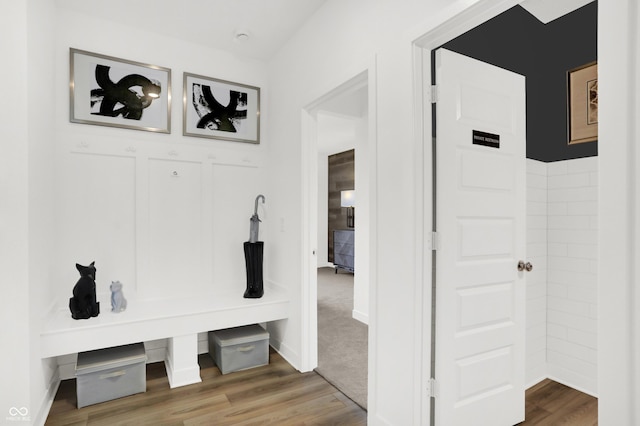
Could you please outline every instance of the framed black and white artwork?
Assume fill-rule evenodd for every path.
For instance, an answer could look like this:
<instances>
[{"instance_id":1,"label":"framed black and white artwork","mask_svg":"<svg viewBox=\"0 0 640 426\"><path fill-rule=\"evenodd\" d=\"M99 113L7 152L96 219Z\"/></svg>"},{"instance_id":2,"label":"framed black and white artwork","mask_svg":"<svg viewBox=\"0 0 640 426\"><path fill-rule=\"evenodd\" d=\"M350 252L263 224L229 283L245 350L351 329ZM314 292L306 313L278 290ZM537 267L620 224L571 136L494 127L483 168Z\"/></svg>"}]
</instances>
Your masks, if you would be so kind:
<instances>
[{"instance_id":1,"label":"framed black and white artwork","mask_svg":"<svg viewBox=\"0 0 640 426\"><path fill-rule=\"evenodd\" d=\"M184 72L183 110L183 135L257 144L260 142L260 88L243 84L197 75Z\"/></svg>"},{"instance_id":2,"label":"framed black and white artwork","mask_svg":"<svg viewBox=\"0 0 640 426\"><path fill-rule=\"evenodd\" d=\"M170 133L171 69L122 59L71 48L70 53L70 122L166 133Z\"/></svg>"},{"instance_id":3,"label":"framed black and white artwork","mask_svg":"<svg viewBox=\"0 0 640 426\"><path fill-rule=\"evenodd\" d=\"M568 72L568 138L569 144L573 144L597 141L598 137L598 82L597 63L594 62L575 69Z\"/></svg>"}]
</instances>

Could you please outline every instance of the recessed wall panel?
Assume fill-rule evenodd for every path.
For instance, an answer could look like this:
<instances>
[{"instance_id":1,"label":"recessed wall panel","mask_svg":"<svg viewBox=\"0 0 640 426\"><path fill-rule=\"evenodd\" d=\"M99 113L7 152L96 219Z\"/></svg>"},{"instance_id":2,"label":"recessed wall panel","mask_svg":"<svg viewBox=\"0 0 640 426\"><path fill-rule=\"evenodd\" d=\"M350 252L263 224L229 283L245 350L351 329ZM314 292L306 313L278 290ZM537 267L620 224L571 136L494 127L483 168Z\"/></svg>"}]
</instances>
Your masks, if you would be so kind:
<instances>
[{"instance_id":1,"label":"recessed wall panel","mask_svg":"<svg viewBox=\"0 0 640 426\"><path fill-rule=\"evenodd\" d=\"M149 179L149 211L148 226L149 230L148 261L148 284L144 296L148 298L193 297L198 295L203 284L202 233L202 172L200 163L180 161L152 160L148 161Z\"/></svg>"},{"instance_id":2,"label":"recessed wall panel","mask_svg":"<svg viewBox=\"0 0 640 426\"><path fill-rule=\"evenodd\" d=\"M213 254L212 265L213 283L216 292L235 292L242 295L246 286L246 276L243 243L249 240L250 219L255 209L255 200L259 192L259 170L255 168L220 165L212 165L212 218L212 233L211 237ZM264 194L266 198L266 203L259 202L258 213L261 220L259 240L262 240L266 229L270 224L271 220L266 213L270 202L269 194ZM265 252L270 250L269 241L265 241Z\"/></svg>"},{"instance_id":3,"label":"recessed wall panel","mask_svg":"<svg viewBox=\"0 0 640 426\"><path fill-rule=\"evenodd\" d=\"M60 171L61 178L59 196L56 201L59 211L59 225L57 229L57 251L65 279L63 291L67 300L78 276L75 266L76 262L85 265L95 260L97 269L96 282L98 293L108 293L111 280L120 280L130 292L135 291L136 281L136 242L135 238L136 222L136 158L120 156L74 153L65 158L64 166Z\"/></svg>"}]
</instances>

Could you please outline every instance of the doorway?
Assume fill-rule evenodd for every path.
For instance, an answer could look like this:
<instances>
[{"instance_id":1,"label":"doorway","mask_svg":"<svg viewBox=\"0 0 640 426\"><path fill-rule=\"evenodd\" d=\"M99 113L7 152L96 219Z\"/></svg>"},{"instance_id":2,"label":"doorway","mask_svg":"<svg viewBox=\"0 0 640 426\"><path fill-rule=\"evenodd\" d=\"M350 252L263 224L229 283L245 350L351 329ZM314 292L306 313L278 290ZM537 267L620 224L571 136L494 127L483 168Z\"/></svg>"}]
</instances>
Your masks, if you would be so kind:
<instances>
[{"instance_id":1,"label":"doorway","mask_svg":"<svg viewBox=\"0 0 640 426\"><path fill-rule=\"evenodd\" d=\"M359 354L356 358L344 356L338 361L343 362L350 358L354 359L361 379L359 396L352 397L361 405L366 406L368 389L367 379L369 347L368 343L369 295L374 280L371 273L374 265L371 223L371 178L374 174L375 149L370 142L370 122L368 118L370 110L369 75L366 71L329 92L303 110L303 131L306 137L303 147L303 160L308 166L305 171L305 205L308 209L304 217L305 229L309 230L304 243L312 254L303 268L309 283L303 307L303 318L309 318L306 327L308 339L307 369L315 369L319 364L330 365L317 357L322 354L335 357L340 355L337 351L318 351L318 342L328 337L319 335L323 329L320 325L325 324L318 316L321 311L318 307L319 295L324 294L318 284L333 279L350 280L349 296L352 301L344 313L342 320L351 322L357 328L364 330L364 343L355 352ZM356 195L355 217L350 224L344 223L340 228L349 230L355 243L353 268L342 268L338 275L334 273L334 263L329 260L328 237L335 230L328 227L328 156L349 150L355 150L355 186L351 188L340 188L354 190ZM328 338L330 342L340 337L338 333ZM341 327L331 327L331 331L340 331ZM349 396L349 389L340 389ZM324 370L322 374L332 382ZM329 267L333 277L326 273ZM344 303L338 303L344 311ZM336 378L345 375L338 372Z\"/></svg>"},{"instance_id":2,"label":"doorway","mask_svg":"<svg viewBox=\"0 0 640 426\"><path fill-rule=\"evenodd\" d=\"M594 145L568 146L565 140L558 149L575 154L574 158L553 159L544 161L527 160L527 181L533 185L528 192L532 194L544 194L543 200L530 200L529 204L544 210L543 214L534 215L529 221L534 224L532 235L545 237L540 241L528 241L527 254L532 253L532 247L545 247L544 251L536 254L544 260L533 264L541 266L545 278L543 283L534 287L527 285L528 293L535 295L539 300L534 302L528 299L528 323L542 315L542 322L527 330L527 346L539 348L538 354L527 351L527 364L532 365L537 361L536 368L527 369L527 386L535 384L540 379L550 377L592 395L596 393L596 369L595 362L597 350L595 313L597 309L596 287L597 279L597 231L588 225L584 228L579 228L588 222L597 223L597 185L590 185L589 178L579 191L572 191L569 181L577 182L587 176L597 177L598 158L583 153L594 149ZM475 26L493 18L499 11L483 18L460 18L456 25L449 22L421 39L419 45L430 39L432 49L448 43ZM424 93L430 93L431 73L431 48L425 49L420 60L420 74L424 76ZM571 212L557 210L561 205L577 207L573 202L591 206L591 213L581 212L586 217L577 217L575 209ZM586 269L594 272L581 275L586 281L574 279L580 271L572 269L571 264L582 265L582 274ZM576 240L559 241L557 238L574 237L579 234L586 238L593 237L593 243L584 239L580 242ZM586 197L591 199L562 200L557 197L562 191L570 197ZM494 51L500 48L485 38L479 38L477 43L485 43ZM424 120L425 136L431 133L431 124L428 119ZM588 374L580 375L571 371L571 366L578 366ZM422 117L429 117L429 101L423 107L425 112ZM578 334L585 338L581 343L571 342ZM425 164L430 164L432 159L430 151L424 158ZM547 325L545 318L549 311L549 333L546 332ZM508 34L502 26L500 37L505 38ZM426 189L431 185L426 176L423 184ZM431 342L431 336L425 331L425 342ZM570 347L577 352L569 353L561 351ZM580 303L570 298L579 293ZM456 26L465 27L459 33L453 30ZM566 99L566 93L562 87L559 94ZM568 312L570 303L578 311ZM423 407L424 412L430 412L432 407ZM589 282L589 286L581 287L582 282ZM565 113L560 113L561 120L565 120ZM590 324L587 330L581 324ZM547 204L547 191L551 195ZM576 226L579 230L566 229ZM527 139L537 141L528 135ZM426 300L425 307L431 302ZM567 65L566 70L573 68ZM581 252L577 252L579 244Z\"/></svg>"},{"instance_id":3,"label":"doorway","mask_svg":"<svg viewBox=\"0 0 640 426\"><path fill-rule=\"evenodd\" d=\"M526 279L529 269L526 257L526 229L525 152L526 138L525 77L442 48L436 51L436 84L438 95L436 106L436 230L440 243L435 252L435 320L432 331L435 337L435 379L442 384L435 402L436 418L439 424L513 425L524 420L524 402Z\"/></svg>"}]
</instances>

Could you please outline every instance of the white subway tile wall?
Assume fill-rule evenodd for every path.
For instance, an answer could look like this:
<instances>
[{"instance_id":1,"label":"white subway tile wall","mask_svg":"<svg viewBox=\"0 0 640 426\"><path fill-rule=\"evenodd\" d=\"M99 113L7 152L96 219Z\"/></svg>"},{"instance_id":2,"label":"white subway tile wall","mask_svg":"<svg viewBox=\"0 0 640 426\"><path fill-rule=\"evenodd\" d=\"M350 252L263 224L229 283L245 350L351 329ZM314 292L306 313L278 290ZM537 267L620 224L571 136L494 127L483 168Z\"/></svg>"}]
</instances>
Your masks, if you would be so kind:
<instances>
[{"instance_id":1,"label":"white subway tile wall","mask_svg":"<svg viewBox=\"0 0 640 426\"><path fill-rule=\"evenodd\" d=\"M550 377L593 395L597 395L597 285L598 157L591 157L581 159L562 161L547 164L548 180L548 231L547 312L547 373Z\"/></svg>"},{"instance_id":2,"label":"white subway tile wall","mask_svg":"<svg viewBox=\"0 0 640 426\"><path fill-rule=\"evenodd\" d=\"M527 159L527 258L534 266L534 270L527 276L527 320L526 379L529 386L544 378L548 377L593 395L597 395L597 246L598 203L597 194L598 172L598 157L546 163Z\"/></svg>"},{"instance_id":3,"label":"white subway tile wall","mask_svg":"<svg viewBox=\"0 0 640 426\"><path fill-rule=\"evenodd\" d=\"M547 377L546 365L547 351L547 323L546 319L547 309L547 269L548 243L547 238L548 216L547 192L548 188L547 163L527 159L527 260L535 266L527 276L526 355L526 385L530 386Z\"/></svg>"}]
</instances>

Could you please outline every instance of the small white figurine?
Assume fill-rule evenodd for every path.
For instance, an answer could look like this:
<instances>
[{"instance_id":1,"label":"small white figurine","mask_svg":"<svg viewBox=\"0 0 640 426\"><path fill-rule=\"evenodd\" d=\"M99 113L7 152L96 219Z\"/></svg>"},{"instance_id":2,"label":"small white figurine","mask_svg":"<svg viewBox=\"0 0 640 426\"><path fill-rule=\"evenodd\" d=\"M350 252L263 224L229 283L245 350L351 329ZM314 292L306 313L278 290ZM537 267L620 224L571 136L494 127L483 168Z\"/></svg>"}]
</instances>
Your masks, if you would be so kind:
<instances>
[{"instance_id":1,"label":"small white figurine","mask_svg":"<svg viewBox=\"0 0 640 426\"><path fill-rule=\"evenodd\" d=\"M122 290L122 284L118 281L112 281L110 288L112 293L111 298L112 312L121 312L125 310L127 306L127 301L124 297Z\"/></svg>"}]
</instances>

